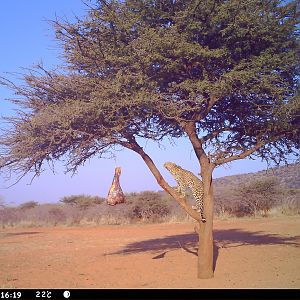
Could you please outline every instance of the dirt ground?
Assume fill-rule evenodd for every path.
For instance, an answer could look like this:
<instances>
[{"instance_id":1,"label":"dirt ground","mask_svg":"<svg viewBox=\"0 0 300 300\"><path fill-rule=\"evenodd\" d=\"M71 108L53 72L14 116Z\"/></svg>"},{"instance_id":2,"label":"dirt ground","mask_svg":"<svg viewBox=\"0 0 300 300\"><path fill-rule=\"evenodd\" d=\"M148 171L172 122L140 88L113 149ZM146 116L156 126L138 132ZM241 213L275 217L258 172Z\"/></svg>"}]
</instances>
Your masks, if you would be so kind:
<instances>
[{"instance_id":1,"label":"dirt ground","mask_svg":"<svg viewBox=\"0 0 300 300\"><path fill-rule=\"evenodd\" d=\"M300 256L299 245L300 217L285 217L285 218L216 220L214 224L215 252L215 275L213 279L201 280L196 278L197 270L197 239L193 224L167 224L85 227L24 228L0 230L0 288L165 288L300 288Z\"/></svg>"}]
</instances>

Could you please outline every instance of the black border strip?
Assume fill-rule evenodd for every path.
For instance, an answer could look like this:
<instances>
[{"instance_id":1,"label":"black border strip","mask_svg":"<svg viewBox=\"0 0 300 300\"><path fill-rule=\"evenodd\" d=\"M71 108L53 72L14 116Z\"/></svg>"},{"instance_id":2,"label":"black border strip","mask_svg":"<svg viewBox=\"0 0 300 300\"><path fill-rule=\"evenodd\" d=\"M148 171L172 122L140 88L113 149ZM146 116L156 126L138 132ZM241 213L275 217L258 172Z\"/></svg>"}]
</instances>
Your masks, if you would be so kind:
<instances>
[{"instance_id":1,"label":"black border strip","mask_svg":"<svg viewBox=\"0 0 300 300\"><path fill-rule=\"evenodd\" d=\"M300 289L69 289L0 289L0 299L28 299L32 300L37 299L51 299L55 300L70 299L86 299L84 300L99 299L109 300L118 299L129 299L133 300L148 299L158 300L165 299L194 299L205 300L230 299L234 300L237 299L256 300L269 299L300 299ZM66 298L62 295L66 291L70 291L70 297ZM17 292L21 292L22 296L19 298L12 298ZM8 298L1 298L2 293L7 293L11 296Z\"/></svg>"}]
</instances>

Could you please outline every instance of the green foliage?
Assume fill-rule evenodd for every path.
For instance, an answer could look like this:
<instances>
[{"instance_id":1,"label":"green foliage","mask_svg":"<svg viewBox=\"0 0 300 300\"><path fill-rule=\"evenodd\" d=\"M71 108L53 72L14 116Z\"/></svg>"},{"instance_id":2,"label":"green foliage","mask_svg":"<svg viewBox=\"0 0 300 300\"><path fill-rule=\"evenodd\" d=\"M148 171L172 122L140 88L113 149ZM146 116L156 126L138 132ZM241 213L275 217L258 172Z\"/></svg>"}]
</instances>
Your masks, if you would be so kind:
<instances>
[{"instance_id":1,"label":"green foliage","mask_svg":"<svg viewBox=\"0 0 300 300\"><path fill-rule=\"evenodd\" d=\"M61 202L68 205L75 206L81 209L86 209L89 207L94 205L103 203L105 200L106 199L97 196L79 195L70 195L72 196L67 196L63 197L60 201Z\"/></svg>"},{"instance_id":2,"label":"green foliage","mask_svg":"<svg viewBox=\"0 0 300 300\"><path fill-rule=\"evenodd\" d=\"M278 163L292 153L296 154L299 147L299 35L297 2L249 0L168 1L162 0L129 0L125 1L95 1L86 17L73 23L57 20L53 22L57 38L63 49L66 62L61 73L45 70L40 66L24 75L24 85L18 86L3 78L2 83L12 88L22 98L12 100L24 108L18 117L11 118L12 129L5 133L0 140L0 167L23 173L32 171L37 174L42 170L43 163L62 158L67 158L67 171L74 171L89 158L94 155L105 156L114 145L121 145L133 150L136 137L160 140L166 136L177 137L186 135L185 123L192 123L204 148L210 149L210 161L218 165L251 155Z\"/></svg>"}]
</instances>

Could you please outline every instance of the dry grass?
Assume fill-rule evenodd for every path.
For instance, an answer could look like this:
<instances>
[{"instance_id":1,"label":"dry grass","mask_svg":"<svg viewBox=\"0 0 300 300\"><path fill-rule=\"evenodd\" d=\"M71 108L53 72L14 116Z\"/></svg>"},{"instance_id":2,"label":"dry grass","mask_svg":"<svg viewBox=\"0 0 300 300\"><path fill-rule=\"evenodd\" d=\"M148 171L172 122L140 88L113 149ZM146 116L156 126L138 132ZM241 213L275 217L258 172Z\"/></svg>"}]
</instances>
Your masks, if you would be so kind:
<instances>
[{"instance_id":1,"label":"dry grass","mask_svg":"<svg viewBox=\"0 0 300 300\"><path fill-rule=\"evenodd\" d=\"M27 227L80 226L117 225L141 223L184 223L193 221L179 205L165 192L144 191L139 193L129 193L125 195L127 203L114 206L106 205L104 198L86 195L73 195L61 198L60 203L39 205L35 200L20 204L18 207L8 207L1 200L0 207L0 228ZM238 218L260 218L266 213L258 206L254 211L251 207L251 201L255 200L255 190L249 199L245 199L237 192L245 181L251 188L251 182L267 181L263 178L274 178L278 184L272 194L268 194L269 199L267 217L294 216L300 214L300 200L299 175L299 163L289 167L279 168L273 171L235 176L230 176L215 180L215 194L214 215L216 220L228 220ZM193 201L191 194L186 194L191 206Z\"/></svg>"}]
</instances>

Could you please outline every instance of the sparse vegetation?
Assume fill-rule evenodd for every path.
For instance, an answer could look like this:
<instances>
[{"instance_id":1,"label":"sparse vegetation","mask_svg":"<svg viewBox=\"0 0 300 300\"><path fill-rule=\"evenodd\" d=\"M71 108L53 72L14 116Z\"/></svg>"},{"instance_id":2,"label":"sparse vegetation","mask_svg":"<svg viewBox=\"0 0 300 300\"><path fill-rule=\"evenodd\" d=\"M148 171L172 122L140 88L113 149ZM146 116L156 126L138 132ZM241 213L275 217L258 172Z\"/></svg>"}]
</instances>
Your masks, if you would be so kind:
<instances>
[{"instance_id":1,"label":"sparse vegetation","mask_svg":"<svg viewBox=\"0 0 300 300\"><path fill-rule=\"evenodd\" d=\"M105 199L97 196L83 195L72 195L63 197L57 204L39 204L35 201L28 201L16 207L8 207L2 199L0 203L0 226L4 227L23 226L57 226L100 225L104 224L115 225L134 223L184 222L192 220L166 192L145 191L138 193L125 193L126 203L114 206L106 205ZM300 188L296 183L300 183L300 163L290 166L273 169L268 172L262 171L256 173L232 176L216 179L215 196L215 214L217 218L245 217L262 216L295 215L300 214ZM193 201L192 196L188 194L188 200ZM288 178L293 178L291 187Z\"/></svg>"},{"instance_id":2,"label":"sparse vegetation","mask_svg":"<svg viewBox=\"0 0 300 300\"><path fill-rule=\"evenodd\" d=\"M103 158L120 146L138 154L162 188L197 222L198 242L198 278L213 278L213 173L216 167L247 157L278 163L299 158L299 62L298 1L259 0L205 1L132 1L100 0L91 2L85 16L75 18L73 22L57 18L53 22L56 39L62 50L63 62L56 70L46 69L40 64L15 78L0 78L0 84L13 90L18 97L13 96L10 100L19 107L16 114L5 117L6 125L0 138L0 170L7 174L16 173L21 176L31 172L34 177L42 172L44 163L51 164L63 159L66 172L74 172L93 156ZM193 148L203 181L205 223L201 222L200 215L187 204L187 199L171 188L160 172L150 155L142 146L144 140L151 140L157 142L181 137L187 139Z\"/></svg>"},{"instance_id":3,"label":"sparse vegetation","mask_svg":"<svg viewBox=\"0 0 300 300\"><path fill-rule=\"evenodd\" d=\"M0 195L0 208L5 207L4 201Z\"/></svg>"},{"instance_id":4,"label":"sparse vegetation","mask_svg":"<svg viewBox=\"0 0 300 300\"><path fill-rule=\"evenodd\" d=\"M235 189L239 196L243 201L239 203L239 211L243 214L248 215L252 215L257 216L257 214L262 212L262 216L266 217L271 208L273 208L283 192L283 191L280 187L278 180L274 177L268 178L258 180L243 184L239 188Z\"/></svg>"},{"instance_id":5,"label":"sparse vegetation","mask_svg":"<svg viewBox=\"0 0 300 300\"><path fill-rule=\"evenodd\" d=\"M129 215L130 219L147 221L158 222L170 213L170 208L167 202L162 200L164 194L160 193L156 193L151 191L145 191L145 192L128 195L129 211Z\"/></svg>"},{"instance_id":6,"label":"sparse vegetation","mask_svg":"<svg viewBox=\"0 0 300 300\"><path fill-rule=\"evenodd\" d=\"M253 216L261 215L265 216L272 215L295 215L300 213L300 163L287 166L274 168L267 171L259 171L259 172L225 177L216 179L216 195L215 212L220 218Z\"/></svg>"},{"instance_id":7,"label":"sparse vegetation","mask_svg":"<svg viewBox=\"0 0 300 300\"><path fill-rule=\"evenodd\" d=\"M19 207L19 209L24 210L32 209L33 208L39 205L38 202L34 201L27 201L29 202L22 203Z\"/></svg>"},{"instance_id":8,"label":"sparse vegetation","mask_svg":"<svg viewBox=\"0 0 300 300\"><path fill-rule=\"evenodd\" d=\"M66 196L64 197L59 201L65 204L77 207L84 210L94 205L103 203L105 200L106 199L97 196L81 195L73 195L69 196Z\"/></svg>"}]
</instances>

